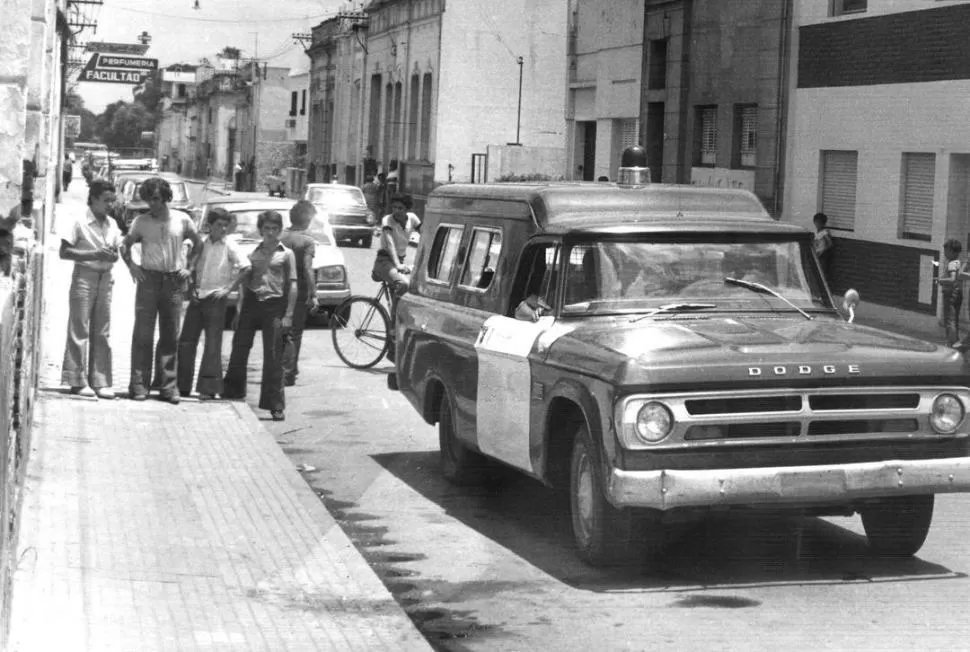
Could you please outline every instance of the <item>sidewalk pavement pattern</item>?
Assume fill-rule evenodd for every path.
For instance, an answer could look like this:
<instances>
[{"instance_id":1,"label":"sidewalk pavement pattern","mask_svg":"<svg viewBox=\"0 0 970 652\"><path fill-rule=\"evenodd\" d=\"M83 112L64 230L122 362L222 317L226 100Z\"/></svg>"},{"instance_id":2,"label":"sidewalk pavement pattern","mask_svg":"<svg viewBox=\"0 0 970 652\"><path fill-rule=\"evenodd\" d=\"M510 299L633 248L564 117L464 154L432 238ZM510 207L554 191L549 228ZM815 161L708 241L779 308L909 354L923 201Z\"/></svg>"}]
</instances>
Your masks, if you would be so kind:
<instances>
[{"instance_id":1,"label":"sidewalk pavement pattern","mask_svg":"<svg viewBox=\"0 0 970 652\"><path fill-rule=\"evenodd\" d=\"M428 644L245 403L183 401L178 407L157 401L101 400L74 397L60 387L59 374L66 332L67 298L71 265L57 258L58 238L52 237L45 258L45 292L42 376L18 542L9 649L21 652L91 650L430 650ZM116 389L126 388L134 289L123 267L115 270L112 335ZM75 184L58 207L58 228L84 209L84 184Z\"/></svg>"}]
</instances>

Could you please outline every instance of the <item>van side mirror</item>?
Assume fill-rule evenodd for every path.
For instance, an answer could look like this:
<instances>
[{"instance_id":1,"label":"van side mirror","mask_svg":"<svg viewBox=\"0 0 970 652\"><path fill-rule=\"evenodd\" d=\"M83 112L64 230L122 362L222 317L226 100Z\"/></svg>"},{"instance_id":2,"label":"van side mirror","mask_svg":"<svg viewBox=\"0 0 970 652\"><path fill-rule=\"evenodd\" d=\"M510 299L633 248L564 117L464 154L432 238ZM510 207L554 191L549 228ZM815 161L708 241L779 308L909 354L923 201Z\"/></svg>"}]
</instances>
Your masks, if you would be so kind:
<instances>
[{"instance_id":1,"label":"van side mirror","mask_svg":"<svg viewBox=\"0 0 970 652\"><path fill-rule=\"evenodd\" d=\"M849 288L845 293L842 304L842 314L848 323L853 323L855 316L855 310L860 301L860 296L857 290Z\"/></svg>"}]
</instances>

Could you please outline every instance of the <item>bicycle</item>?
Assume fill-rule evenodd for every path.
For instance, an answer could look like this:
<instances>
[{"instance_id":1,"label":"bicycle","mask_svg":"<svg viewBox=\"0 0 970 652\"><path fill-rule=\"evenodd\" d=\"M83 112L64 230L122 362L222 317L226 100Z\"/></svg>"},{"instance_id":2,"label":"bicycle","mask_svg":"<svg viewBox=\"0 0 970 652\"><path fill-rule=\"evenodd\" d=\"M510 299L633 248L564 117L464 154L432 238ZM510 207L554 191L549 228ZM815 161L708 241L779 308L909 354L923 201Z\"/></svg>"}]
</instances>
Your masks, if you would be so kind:
<instances>
[{"instance_id":1,"label":"bicycle","mask_svg":"<svg viewBox=\"0 0 970 652\"><path fill-rule=\"evenodd\" d=\"M350 367L356 369L366 369L374 366L386 356L391 345L391 291L383 281L376 296L355 295L348 298L335 308L331 320L331 330L334 349L342 361Z\"/></svg>"}]
</instances>

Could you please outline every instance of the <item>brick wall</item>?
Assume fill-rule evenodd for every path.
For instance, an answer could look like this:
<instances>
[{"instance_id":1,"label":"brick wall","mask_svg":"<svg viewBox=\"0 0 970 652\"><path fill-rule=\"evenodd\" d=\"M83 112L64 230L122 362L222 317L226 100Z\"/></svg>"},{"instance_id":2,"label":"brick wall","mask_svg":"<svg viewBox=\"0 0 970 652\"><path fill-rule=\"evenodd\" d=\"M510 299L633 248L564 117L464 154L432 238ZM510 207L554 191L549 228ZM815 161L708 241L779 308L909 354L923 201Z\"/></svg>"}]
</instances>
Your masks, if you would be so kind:
<instances>
[{"instance_id":1,"label":"brick wall","mask_svg":"<svg viewBox=\"0 0 970 652\"><path fill-rule=\"evenodd\" d=\"M967 27L970 23L970 3L800 27L797 87L807 88L927 82L970 78L970 50L967 46Z\"/></svg>"}]
</instances>

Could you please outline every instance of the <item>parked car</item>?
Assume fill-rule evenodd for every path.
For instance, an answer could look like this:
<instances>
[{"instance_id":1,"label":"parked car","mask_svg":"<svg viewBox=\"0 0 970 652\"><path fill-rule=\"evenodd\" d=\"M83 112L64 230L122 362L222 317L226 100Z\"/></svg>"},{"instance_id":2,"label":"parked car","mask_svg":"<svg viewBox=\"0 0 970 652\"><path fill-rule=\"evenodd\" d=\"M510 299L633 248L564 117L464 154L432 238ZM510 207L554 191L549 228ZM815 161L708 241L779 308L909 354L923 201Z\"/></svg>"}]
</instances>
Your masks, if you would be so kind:
<instances>
[{"instance_id":1,"label":"parked car","mask_svg":"<svg viewBox=\"0 0 970 652\"><path fill-rule=\"evenodd\" d=\"M186 181L176 174L163 172L153 176L159 176L168 181L173 193L173 198L169 204L170 208L180 210L190 214L197 221L199 214L199 208L192 199L189 193ZM148 210L148 204L137 194L144 179L126 187L123 203L125 227L129 228L131 223L137 215Z\"/></svg>"},{"instance_id":2,"label":"parked car","mask_svg":"<svg viewBox=\"0 0 970 652\"><path fill-rule=\"evenodd\" d=\"M338 242L343 241L351 241L364 248L369 248L372 243L374 227L377 223L377 218L367 206L363 192L357 186L338 184L311 183L307 185L304 198L313 203L320 210L326 213Z\"/></svg>"},{"instance_id":3,"label":"parked car","mask_svg":"<svg viewBox=\"0 0 970 652\"><path fill-rule=\"evenodd\" d=\"M317 307L315 315L328 320L334 308L351 295L349 280L343 254L336 246L332 231L324 216L317 214L311 223L308 232L316 242L315 255L313 263L315 294ZM252 193L236 193L226 196L214 197L202 205L198 219L198 228L203 234L208 231L206 224L207 214L216 206L228 211L232 217L228 236L234 243L242 255L248 256L262 240L256 227L258 214L266 210L275 210L283 216L285 228L289 226L289 210L297 202L293 199L269 198L263 195L253 199ZM230 294L230 313L226 321L231 319L238 293Z\"/></svg>"},{"instance_id":4,"label":"parked car","mask_svg":"<svg viewBox=\"0 0 970 652\"><path fill-rule=\"evenodd\" d=\"M892 558L911 556L924 544L933 515L934 493L970 492L970 396L965 359L951 348L852 323L857 292L833 299L814 252L812 231L773 219L750 191L634 183L448 184L430 193L409 291L398 301L395 330L396 368L387 385L399 389L428 424L438 424L441 470L449 481L460 484L488 480L498 461L567 493L574 547L586 562L601 565L658 555L677 535L711 511L781 511L818 516L859 514L872 552ZM621 179L646 167L621 169Z\"/></svg>"},{"instance_id":5,"label":"parked car","mask_svg":"<svg viewBox=\"0 0 970 652\"><path fill-rule=\"evenodd\" d=\"M126 208L132 199L137 197L134 193L134 189L144 180L154 175L154 173L135 170L121 170L116 172L112 180L115 187L117 200L110 213L123 233L127 233L130 223L126 221Z\"/></svg>"}]
</instances>

